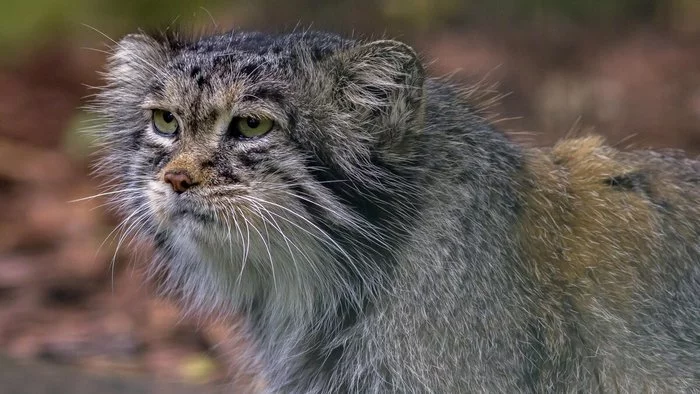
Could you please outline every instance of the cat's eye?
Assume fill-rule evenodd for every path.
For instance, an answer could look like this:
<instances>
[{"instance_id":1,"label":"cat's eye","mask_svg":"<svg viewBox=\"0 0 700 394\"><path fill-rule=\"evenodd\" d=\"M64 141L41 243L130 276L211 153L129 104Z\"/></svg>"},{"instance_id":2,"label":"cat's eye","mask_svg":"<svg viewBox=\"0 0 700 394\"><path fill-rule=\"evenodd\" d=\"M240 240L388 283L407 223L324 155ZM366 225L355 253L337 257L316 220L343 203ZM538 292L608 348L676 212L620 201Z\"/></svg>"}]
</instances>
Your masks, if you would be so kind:
<instances>
[{"instance_id":1,"label":"cat's eye","mask_svg":"<svg viewBox=\"0 0 700 394\"><path fill-rule=\"evenodd\" d=\"M153 125L156 131L161 134L168 135L174 135L178 131L179 127L178 122L174 115L170 112L163 110L157 109L152 111L152 119Z\"/></svg>"},{"instance_id":2,"label":"cat's eye","mask_svg":"<svg viewBox=\"0 0 700 394\"><path fill-rule=\"evenodd\" d=\"M270 131L273 127L274 123L271 119L263 117L236 117L231 122L230 127L230 131L233 137L241 139L247 139L259 137Z\"/></svg>"}]
</instances>

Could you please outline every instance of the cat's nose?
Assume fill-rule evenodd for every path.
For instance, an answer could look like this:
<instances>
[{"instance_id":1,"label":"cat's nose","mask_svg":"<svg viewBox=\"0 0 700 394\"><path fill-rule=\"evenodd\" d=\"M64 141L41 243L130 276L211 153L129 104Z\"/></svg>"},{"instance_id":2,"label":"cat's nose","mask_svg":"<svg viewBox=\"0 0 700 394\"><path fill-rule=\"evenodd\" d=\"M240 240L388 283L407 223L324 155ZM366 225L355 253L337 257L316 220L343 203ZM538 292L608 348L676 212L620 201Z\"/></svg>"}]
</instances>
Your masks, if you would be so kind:
<instances>
[{"instance_id":1,"label":"cat's nose","mask_svg":"<svg viewBox=\"0 0 700 394\"><path fill-rule=\"evenodd\" d=\"M178 193L182 193L194 185L194 183L191 178L186 171L179 170L181 171L169 171L165 173L164 177L164 181L170 184L174 191Z\"/></svg>"}]
</instances>

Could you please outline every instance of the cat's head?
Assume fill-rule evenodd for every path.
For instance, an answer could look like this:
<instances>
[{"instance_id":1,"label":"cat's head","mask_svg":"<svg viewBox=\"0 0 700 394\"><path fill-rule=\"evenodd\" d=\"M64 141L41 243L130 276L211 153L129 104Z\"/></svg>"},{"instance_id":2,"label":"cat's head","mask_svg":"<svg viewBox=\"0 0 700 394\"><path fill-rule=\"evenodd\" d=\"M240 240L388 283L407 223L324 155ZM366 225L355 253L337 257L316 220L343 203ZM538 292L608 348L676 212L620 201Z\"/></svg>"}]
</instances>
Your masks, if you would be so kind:
<instances>
[{"instance_id":1,"label":"cat's head","mask_svg":"<svg viewBox=\"0 0 700 394\"><path fill-rule=\"evenodd\" d=\"M154 266L166 274L165 283L196 307L214 308L222 304L222 294L239 296L236 302L251 303L262 294L273 293L280 297L297 298L300 289L317 286L342 288L348 275L361 278L363 268L354 263L371 249L385 247L390 229L385 226L394 197L408 192L409 184L399 175L403 161L410 157L409 138L421 128L423 105L423 68L411 48L394 40L359 43L328 34L311 32L272 36L256 33L234 32L196 40L185 40L172 36L129 35L119 42L109 60L105 86L94 105L104 124L97 134L104 155L97 168L114 182L113 199L127 219L126 227L155 242L160 257Z\"/></svg>"}]
</instances>

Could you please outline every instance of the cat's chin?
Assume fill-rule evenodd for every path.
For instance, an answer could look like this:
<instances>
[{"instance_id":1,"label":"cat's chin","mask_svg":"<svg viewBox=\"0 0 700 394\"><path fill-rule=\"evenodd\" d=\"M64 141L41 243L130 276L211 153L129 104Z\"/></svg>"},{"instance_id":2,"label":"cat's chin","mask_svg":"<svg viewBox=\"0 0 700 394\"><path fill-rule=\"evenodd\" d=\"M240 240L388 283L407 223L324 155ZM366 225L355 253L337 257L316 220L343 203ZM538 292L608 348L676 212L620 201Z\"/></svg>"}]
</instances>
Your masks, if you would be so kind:
<instances>
[{"instance_id":1,"label":"cat's chin","mask_svg":"<svg viewBox=\"0 0 700 394\"><path fill-rule=\"evenodd\" d=\"M230 216L230 214L219 212L213 207L209 207L208 203L196 197L173 195L169 193L158 190L148 191L149 202L153 208L153 211L161 225L168 227L172 227L191 226L195 228L199 226L209 227L218 225L222 227L227 227L227 222L233 219L224 216Z\"/></svg>"},{"instance_id":2,"label":"cat's chin","mask_svg":"<svg viewBox=\"0 0 700 394\"><path fill-rule=\"evenodd\" d=\"M175 209L171 212L167 213L167 219L163 222L163 226L171 233L179 234L181 236L186 236L203 245L218 245L225 241L228 236L229 228L226 222L222 220L213 212L197 210L179 209Z\"/></svg>"}]
</instances>

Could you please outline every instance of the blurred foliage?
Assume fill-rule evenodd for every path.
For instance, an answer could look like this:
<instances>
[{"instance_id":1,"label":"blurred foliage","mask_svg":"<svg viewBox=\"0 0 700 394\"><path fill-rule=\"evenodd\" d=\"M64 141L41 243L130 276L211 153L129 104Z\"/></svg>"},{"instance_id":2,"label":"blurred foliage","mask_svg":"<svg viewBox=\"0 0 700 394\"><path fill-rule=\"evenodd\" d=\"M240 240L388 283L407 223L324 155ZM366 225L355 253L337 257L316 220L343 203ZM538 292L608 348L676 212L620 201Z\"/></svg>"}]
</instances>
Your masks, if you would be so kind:
<instances>
[{"instance_id":1,"label":"blurred foliage","mask_svg":"<svg viewBox=\"0 0 700 394\"><path fill-rule=\"evenodd\" d=\"M118 36L139 27L167 27L175 23L181 26L228 25L232 22L243 27L282 29L311 25L316 28L357 29L362 33L365 27L385 26L412 32L466 25L499 23L510 26L527 23L537 23L546 18L574 23L614 26L621 24L653 24L659 27L696 32L700 30L700 1L695 0L342 0L331 2L319 0L294 0L290 1L270 0L210 0L206 1L138 0L121 1L111 0L35 0L5 2L0 17L0 48L3 52L16 51L62 36L69 40L94 42L95 33L87 25L113 36Z\"/></svg>"},{"instance_id":2,"label":"blurred foliage","mask_svg":"<svg viewBox=\"0 0 700 394\"><path fill-rule=\"evenodd\" d=\"M95 35L94 29L109 35L120 35L141 26L153 26L166 27L174 23L179 19L185 19L192 24L204 17L209 20L209 14L233 2L224 0L180 2L163 0L125 1L103 0L34 0L32 1L12 1L4 3L0 15L0 48L4 50L22 50L29 44L36 44L62 36L67 40L78 40Z\"/></svg>"},{"instance_id":3,"label":"blurred foliage","mask_svg":"<svg viewBox=\"0 0 700 394\"><path fill-rule=\"evenodd\" d=\"M402 19L419 28L473 24L486 24L497 23L511 25L537 23L546 18L570 23L611 27L622 24L652 24L662 28L696 31L700 30L700 1L696 0L508 0L478 1L442 0L438 1L424 0L382 0L382 9L387 16Z\"/></svg>"},{"instance_id":4,"label":"blurred foliage","mask_svg":"<svg viewBox=\"0 0 700 394\"><path fill-rule=\"evenodd\" d=\"M198 383L204 383L211 381L212 377L217 371L217 365L215 360L204 354L200 354L193 356L191 356L183 361L181 367L181 373L187 382Z\"/></svg>"}]
</instances>

